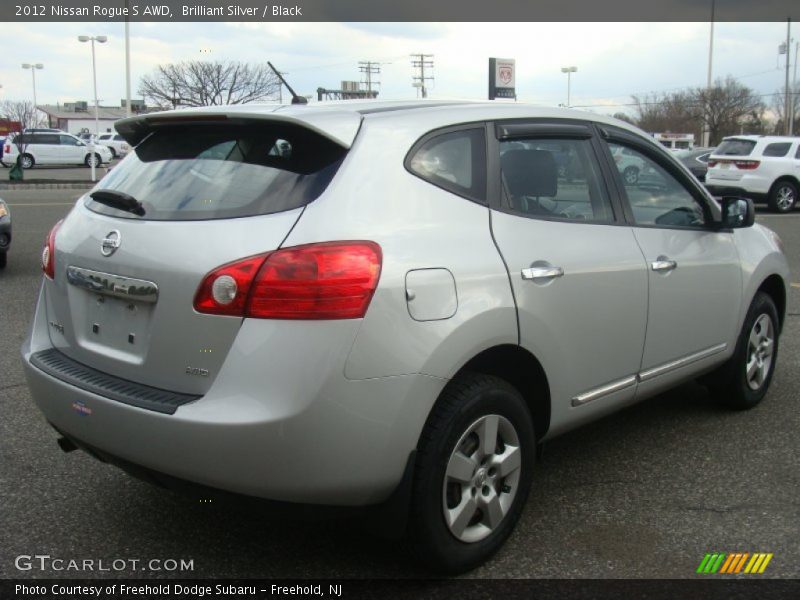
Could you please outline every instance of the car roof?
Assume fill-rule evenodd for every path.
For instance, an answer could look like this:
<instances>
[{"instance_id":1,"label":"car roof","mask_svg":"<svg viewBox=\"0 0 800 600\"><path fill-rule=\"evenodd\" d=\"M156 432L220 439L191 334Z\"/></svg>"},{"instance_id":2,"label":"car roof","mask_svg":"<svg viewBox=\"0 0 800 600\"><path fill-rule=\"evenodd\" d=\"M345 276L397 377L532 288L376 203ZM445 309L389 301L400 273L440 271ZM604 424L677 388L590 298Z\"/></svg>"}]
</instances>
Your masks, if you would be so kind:
<instances>
[{"instance_id":1,"label":"car roof","mask_svg":"<svg viewBox=\"0 0 800 600\"><path fill-rule=\"evenodd\" d=\"M628 123L602 115L564 108L553 108L521 103L460 100L403 100L399 101L371 100L364 101L346 100L301 105L253 104L201 107L151 113L121 120L116 125L118 132L132 145L138 144L153 127L161 123L173 123L198 117L202 119L239 117L280 121L299 124L314 130L345 147L350 147L363 120L389 120L402 122L404 127L421 133L446 126L485 120L525 118L542 118L588 120L615 126L649 138L644 132Z\"/></svg>"}]
</instances>

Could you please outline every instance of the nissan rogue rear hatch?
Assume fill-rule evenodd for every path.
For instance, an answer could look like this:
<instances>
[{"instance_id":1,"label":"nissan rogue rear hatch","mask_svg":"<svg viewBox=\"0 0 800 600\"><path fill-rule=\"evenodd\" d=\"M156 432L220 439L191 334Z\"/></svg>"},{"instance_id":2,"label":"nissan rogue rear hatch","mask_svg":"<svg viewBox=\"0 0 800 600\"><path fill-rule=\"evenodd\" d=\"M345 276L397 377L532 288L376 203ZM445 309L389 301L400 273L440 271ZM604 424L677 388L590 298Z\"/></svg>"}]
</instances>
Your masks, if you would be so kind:
<instances>
[{"instance_id":1,"label":"nissan rogue rear hatch","mask_svg":"<svg viewBox=\"0 0 800 600\"><path fill-rule=\"evenodd\" d=\"M55 347L70 359L101 372L147 386L188 394L204 394L222 365L240 327L242 317L201 314L194 309L193 300L205 275L223 264L278 249L300 216L305 205L322 195L348 151L344 146L299 124L260 120L246 123L188 123L155 129L88 194L81 199L54 236L54 281L45 280L45 294L51 339Z\"/></svg>"}]
</instances>

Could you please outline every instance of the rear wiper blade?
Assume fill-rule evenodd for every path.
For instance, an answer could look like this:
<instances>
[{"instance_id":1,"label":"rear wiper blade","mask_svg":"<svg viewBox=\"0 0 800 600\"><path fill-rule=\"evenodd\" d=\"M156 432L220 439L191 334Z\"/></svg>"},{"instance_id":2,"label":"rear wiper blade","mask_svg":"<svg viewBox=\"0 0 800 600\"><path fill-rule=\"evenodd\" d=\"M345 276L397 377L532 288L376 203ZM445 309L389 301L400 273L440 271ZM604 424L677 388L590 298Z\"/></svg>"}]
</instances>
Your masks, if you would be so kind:
<instances>
[{"instance_id":1,"label":"rear wiper blade","mask_svg":"<svg viewBox=\"0 0 800 600\"><path fill-rule=\"evenodd\" d=\"M140 216L144 216L145 212L141 202L129 195L115 190L105 189L100 189L91 193L90 196L96 202Z\"/></svg>"}]
</instances>

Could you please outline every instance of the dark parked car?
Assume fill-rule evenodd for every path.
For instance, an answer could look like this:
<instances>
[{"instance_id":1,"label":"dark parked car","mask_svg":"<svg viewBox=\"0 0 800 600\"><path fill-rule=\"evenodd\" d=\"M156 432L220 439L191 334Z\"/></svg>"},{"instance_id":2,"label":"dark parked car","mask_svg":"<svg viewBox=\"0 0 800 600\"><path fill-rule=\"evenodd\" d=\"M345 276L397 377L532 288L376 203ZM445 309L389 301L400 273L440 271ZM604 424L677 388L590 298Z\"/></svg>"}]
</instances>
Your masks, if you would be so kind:
<instances>
[{"instance_id":1,"label":"dark parked car","mask_svg":"<svg viewBox=\"0 0 800 600\"><path fill-rule=\"evenodd\" d=\"M699 181L704 182L708 168L707 164L709 156L716 148L697 147L689 150L682 150L675 153L676 157L686 166Z\"/></svg>"},{"instance_id":2,"label":"dark parked car","mask_svg":"<svg viewBox=\"0 0 800 600\"><path fill-rule=\"evenodd\" d=\"M9 208L4 201L0 198L0 269L5 268L7 261L7 252L10 246L11 240L11 216Z\"/></svg>"}]
</instances>

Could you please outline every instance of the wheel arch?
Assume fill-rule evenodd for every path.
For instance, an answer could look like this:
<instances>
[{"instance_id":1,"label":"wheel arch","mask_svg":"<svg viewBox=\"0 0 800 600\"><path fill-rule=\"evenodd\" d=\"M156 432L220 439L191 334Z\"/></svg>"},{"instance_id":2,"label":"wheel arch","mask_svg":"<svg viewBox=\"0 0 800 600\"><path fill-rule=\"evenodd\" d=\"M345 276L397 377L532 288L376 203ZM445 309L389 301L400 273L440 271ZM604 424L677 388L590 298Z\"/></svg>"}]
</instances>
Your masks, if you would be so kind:
<instances>
[{"instance_id":1,"label":"wheel arch","mask_svg":"<svg viewBox=\"0 0 800 600\"><path fill-rule=\"evenodd\" d=\"M773 192L776 186L782 182L787 181L791 183L800 191L800 180L792 174L785 174L776 178L770 187L768 194L771 195Z\"/></svg>"},{"instance_id":2,"label":"wheel arch","mask_svg":"<svg viewBox=\"0 0 800 600\"><path fill-rule=\"evenodd\" d=\"M779 332L782 328L785 320L787 299L786 298L786 289L784 281L782 277L776 274L770 274L757 288L756 293L763 292L770 296L775 304L778 311L779 325L778 323Z\"/></svg>"},{"instance_id":3,"label":"wheel arch","mask_svg":"<svg viewBox=\"0 0 800 600\"><path fill-rule=\"evenodd\" d=\"M532 353L518 345L502 344L483 350L466 362L454 375L453 379L466 372L475 372L495 376L506 381L516 388L524 398L532 417L537 441L541 440L549 429L551 413L550 389L546 374L540 362Z\"/></svg>"}]
</instances>

